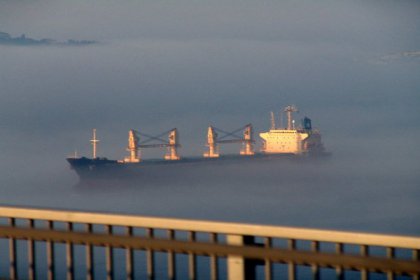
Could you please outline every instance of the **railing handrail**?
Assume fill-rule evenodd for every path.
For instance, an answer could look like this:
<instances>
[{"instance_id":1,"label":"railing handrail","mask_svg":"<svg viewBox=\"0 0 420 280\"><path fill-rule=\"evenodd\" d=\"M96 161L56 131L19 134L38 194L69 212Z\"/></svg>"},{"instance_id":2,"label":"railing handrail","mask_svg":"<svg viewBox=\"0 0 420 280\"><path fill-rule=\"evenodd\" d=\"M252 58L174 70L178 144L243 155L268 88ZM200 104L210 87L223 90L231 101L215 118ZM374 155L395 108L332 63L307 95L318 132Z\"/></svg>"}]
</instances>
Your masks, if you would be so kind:
<instances>
[{"instance_id":1,"label":"railing handrail","mask_svg":"<svg viewBox=\"0 0 420 280\"><path fill-rule=\"evenodd\" d=\"M245 257L250 259L267 260L286 263L291 262L301 265L310 264L331 267L338 266L347 268L364 269L375 271L387 271L391 270L397 273L420 273L420 267L418 261L412 260L396 259L392 259L376 256L366 256L348 255L324 252L304 251L254 246L242 246L226 244L217 244L205 242L172 240L159 239L134 236L127 236L98 233L74 232L68 232L55 230L37 229L26 229L4 226L0 226L0 237L5 238L25 239L34 241L67 242L80 245L109 246L115 248L119 248L143 250L150 250L164 252L173 252L181 254L192 254L209 256L229 257L229 255Z\"/></svg>"},{"instance_id":2,"label":"railing handrail","mask_svg":"<svg viewBox=\"0 0 420 280\"><path fill-rule=\"evenodd\" d=\"M378 246L413 249L420 249L420 237L396 235L391 235L341 231L331 230L309 229L302 228L264 225L237 223L195 220L140 216L102 213L56 210L27 208L5 207L0 207L0 217L11 218L41 220L63 222L93 224L99 224L117 226L124 226L159 229L167 229L185 231L203 232L244 236L247 235L276 238L280 238L349 244L373 246Z\"/></svg>"}]
</instances>

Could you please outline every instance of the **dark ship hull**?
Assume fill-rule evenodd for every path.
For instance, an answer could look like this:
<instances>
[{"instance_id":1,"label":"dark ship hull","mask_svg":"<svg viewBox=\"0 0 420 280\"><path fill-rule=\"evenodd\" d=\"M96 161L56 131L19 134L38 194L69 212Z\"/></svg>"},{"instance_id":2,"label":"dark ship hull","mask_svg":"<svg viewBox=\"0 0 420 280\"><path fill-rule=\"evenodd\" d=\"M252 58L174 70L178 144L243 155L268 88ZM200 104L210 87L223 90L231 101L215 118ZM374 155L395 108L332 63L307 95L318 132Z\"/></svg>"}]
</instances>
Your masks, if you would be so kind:
<instances>
[{"instance_id":1,"label":"dark ship hull","mask_svg":"<svg viewBox=\"0 0 420 280\"><path fill-rule=\"evenodd\" d=\"M307 162L311 159L325 158L329 154L308 154L304 155L282 154L270 154L258 153L252 156L232 155L222 156L218 158L184 158L172 161L163 159L147 160L137 163L129 163L103 158L90 159L85 157L79 158L66 158L72 168L79 176L82 181L91 180L129 180L136 179L140 180L165 181L181 180L187 183L189 179L206 178L212 178L235 175L244 176L254 172L256 166L271 166L270 172L281 169L283 165L293 162Z\"/></svg>"}]
</instances>

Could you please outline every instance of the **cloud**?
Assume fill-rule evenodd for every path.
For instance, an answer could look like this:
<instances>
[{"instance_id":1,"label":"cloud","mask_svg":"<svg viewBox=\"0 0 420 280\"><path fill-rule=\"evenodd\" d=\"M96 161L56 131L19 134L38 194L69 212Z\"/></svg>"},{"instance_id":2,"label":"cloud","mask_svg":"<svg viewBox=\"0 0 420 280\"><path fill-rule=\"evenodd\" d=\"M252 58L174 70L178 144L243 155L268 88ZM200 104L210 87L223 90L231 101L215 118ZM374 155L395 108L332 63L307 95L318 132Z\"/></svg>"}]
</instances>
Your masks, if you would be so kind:
<instances>
[{"instance_id":1,"label":"cloud","mask_svg":"<svg viewBox=\"0 0 420 280\"><path fill-rule=\"evenodd\" d=\"M403 52L393 53L381 56L376 62L386 64L391 62L406 61L417 61L420 57L420 51L401 51Z\"/></svg>"}]
</instances>

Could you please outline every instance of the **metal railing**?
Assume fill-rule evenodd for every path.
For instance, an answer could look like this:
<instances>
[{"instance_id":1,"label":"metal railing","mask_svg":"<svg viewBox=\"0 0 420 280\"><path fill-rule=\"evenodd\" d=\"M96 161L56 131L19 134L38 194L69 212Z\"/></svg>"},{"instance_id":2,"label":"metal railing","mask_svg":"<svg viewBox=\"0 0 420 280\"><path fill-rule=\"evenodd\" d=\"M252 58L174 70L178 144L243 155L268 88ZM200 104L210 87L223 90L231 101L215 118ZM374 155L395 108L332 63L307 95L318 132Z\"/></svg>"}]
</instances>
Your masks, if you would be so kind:
<instances>
[{"instance_id":1,"label":"metal railing","mask_svg":"<svg viewBox=\"0 0 420 280\"><path fill-rule=\"evenodd\" d=\"M357 278L368 279L373 272L387 275L387 279L393 279L401 275L406 275L419 280L420 270L419 252L420 248L420 237L415 237L373 234L272 226L147 217L125 215L4 207L0 207L0 239L8 240L8 256L3 257L0 262L9 262L8 271L0 271L0 278L15 279L36 279L43 267L47 279L57 279L58 245L64 243L65 274L67 279L99 279L94 271L99 258L105 259L105 274L107 279L122 278L133 279L141 277L135 272L140 268L148 280L157 278L157 252L164 252L166 256L165 267L167 279L176 279L179 265L178 256L185 255L187 260L186 278L195 279L203 273L208 273L208 279L274 279L285 276L289 279L297 279L299 272L309 268L312 279L324 278L323 269L334 270L334 278L343 279L349 271L359 271ZM197 269L197 257L206 256L206 269ZM124 260L115 261L116 248L124 249ZM135 252L144 252L144 261L140 262L135 260ZM85 260L83 265L75 265L75 258ZM98 248L104 248L102 255L94 252ZM45 256L45 266L39 264ZM22 262L28 268L22 269ZM0 250L5 251L0 242ZM224 264L225 270L219 267ZM76 254L75 246L79 247ZM124 266L123 272L119 266ZM84 272L82 276L78 269Z\"/></svg>"}]
</instances>

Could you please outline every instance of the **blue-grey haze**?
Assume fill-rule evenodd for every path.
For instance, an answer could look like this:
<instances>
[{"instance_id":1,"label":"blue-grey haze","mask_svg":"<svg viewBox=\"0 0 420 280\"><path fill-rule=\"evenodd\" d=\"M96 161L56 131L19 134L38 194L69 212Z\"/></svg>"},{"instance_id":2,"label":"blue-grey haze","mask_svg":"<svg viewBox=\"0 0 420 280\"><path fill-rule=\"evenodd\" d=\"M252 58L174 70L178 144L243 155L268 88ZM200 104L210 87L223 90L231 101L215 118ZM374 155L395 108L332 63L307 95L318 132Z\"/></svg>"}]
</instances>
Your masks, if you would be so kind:
<instances>
[{"instance_id":1,"label":"blue-grey haze","mask_svg":"<svg viewBox=\"0 0 420 280\"><path fill-rule=\"evenodd\" d=\"M49 46L40 47L0 46L0 204L133 213L148 215L194 218L409 234L418 234L420 213L420 150L418 146L420 135L420 58L416 54L420 49L420 1L162 1L48 1L0 1L0 30L13 34L29 34L35 38L95 40L102 43L78 48ZM270 176L259 167L241 172L255 175L253 180L234 178L214 184L182 182L179 177L175 185L134 185L81 187L64 159L77 149L80 154L90 154L91 128L97 128L100 141L99 153L110 158L124 157L128 129L135 128L151 134L177 127L181 133L182 155L200 155L204 148L206 127L211 124L229 131L251 122L257 132L269 128L269 111L279 112L287 104L296 104L301 112L296 118L308 115L322 132L326 148L334 154L328 162L311 166L280 164L267 168L277 175ZM163 151L144 151L147 157L161 157ZM222 148L226 152L237 152L237 146Z\"/></svg>"}]
</instances>

